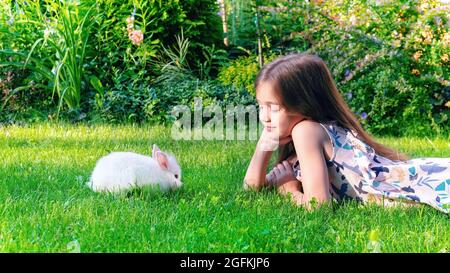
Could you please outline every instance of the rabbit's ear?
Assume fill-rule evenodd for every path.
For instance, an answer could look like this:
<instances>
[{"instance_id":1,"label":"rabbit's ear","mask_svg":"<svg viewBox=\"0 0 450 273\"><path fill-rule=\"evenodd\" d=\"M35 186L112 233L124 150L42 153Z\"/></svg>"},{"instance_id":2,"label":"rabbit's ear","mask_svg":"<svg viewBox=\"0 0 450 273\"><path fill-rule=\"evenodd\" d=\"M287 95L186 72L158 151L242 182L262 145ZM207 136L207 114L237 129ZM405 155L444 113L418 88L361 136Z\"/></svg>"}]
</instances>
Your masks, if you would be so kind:
<instances>
[{"instance_id":1,"label":"rabbit's ear","mask_svg":"<svg viewBox=\"0 0 450 273\"><path fill-rule=\"evenodd\" d=\"M156 159L160 167L164 170L168 170L168 158L166 154L160 151L157 151L155 155L156 157Z\"/></svg>"},{"instance_id":2,"label":"rabbit's ear","mask_svg":"<svg viewBox=\"0 0 450 273\"><path fill-rule=\"evenodd\" d=\"M152 153L152 157L156 159L156 154L157 152L161 152L161 150L159 148L156 144L153 144Z\"/></svg>"}]
</instances>

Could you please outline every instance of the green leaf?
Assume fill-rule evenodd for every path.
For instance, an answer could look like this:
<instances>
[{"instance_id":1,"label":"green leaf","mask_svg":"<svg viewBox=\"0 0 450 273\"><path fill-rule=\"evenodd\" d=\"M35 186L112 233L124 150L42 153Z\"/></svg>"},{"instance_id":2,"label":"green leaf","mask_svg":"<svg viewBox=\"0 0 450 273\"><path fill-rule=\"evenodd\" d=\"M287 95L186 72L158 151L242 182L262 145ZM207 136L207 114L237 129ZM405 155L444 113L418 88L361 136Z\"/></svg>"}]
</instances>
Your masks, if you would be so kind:
<instances>
[{"instance_id":1,"label":"green leaf","mask_svg":"<svg viewBox=\"0 0 450 273\"><path fill-rule=\"evenodd\" d=\"M90 78L90 82L94 89L102 96L104 95L104 89L102 84L100 80L95 76L91 76Z\"/></svg>"}]
</instances>

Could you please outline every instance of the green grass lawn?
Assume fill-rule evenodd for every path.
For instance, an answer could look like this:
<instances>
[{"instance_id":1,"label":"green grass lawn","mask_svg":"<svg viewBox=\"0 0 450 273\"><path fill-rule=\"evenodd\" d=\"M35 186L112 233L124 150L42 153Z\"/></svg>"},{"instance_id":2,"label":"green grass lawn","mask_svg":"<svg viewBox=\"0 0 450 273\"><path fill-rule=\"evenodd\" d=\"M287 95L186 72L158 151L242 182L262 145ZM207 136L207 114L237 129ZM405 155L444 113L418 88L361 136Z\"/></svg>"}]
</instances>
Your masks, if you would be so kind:
<instances>
[{"instance_id":1,"label":"green grass lawn","mask_svg":"<svg viewBox=\"0 0 450 273\"><path fill-rule=\"evenodd\" d=\"M374 205L362 206L353 202L340 205L332 209L326 207L310 212L292 205L288 199L268 190L259 193L242 191L242 180L255 145L255 141L175 141L170 138L170 128L161 127L44 125L25 127L0 127L0 252L69 252L80 248L81 252L370 252L369 233L378 233L378 241L381 252L435 252L450 251L450 220L448 216L428 206L409 208L382 208ZM184 187L176 192L163 194L147 191L129 196L112 196L93 192L84 186L97 160L111 151L133 151L149 155L152 143L157 143L160 148L175 153L182 167ZM382 138L382 142L407 153L413 157L450 157L450 139Z\"/></svg>"}]
</instances>

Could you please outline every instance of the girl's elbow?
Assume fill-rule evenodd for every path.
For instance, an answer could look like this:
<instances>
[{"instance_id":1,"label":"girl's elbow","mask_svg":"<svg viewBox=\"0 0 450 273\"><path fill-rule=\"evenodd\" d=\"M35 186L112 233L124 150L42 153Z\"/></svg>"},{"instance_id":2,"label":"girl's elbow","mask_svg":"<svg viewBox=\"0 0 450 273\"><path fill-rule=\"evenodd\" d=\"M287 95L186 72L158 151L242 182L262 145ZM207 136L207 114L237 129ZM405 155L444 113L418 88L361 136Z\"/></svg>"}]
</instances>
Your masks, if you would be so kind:
<instances>
[{"instance_id":1,"label":"girl's elbow","mask_svg":"<svg viewBox=\"0 0 450 273\"><path fill-rule=\"evenodd\" d=\"M244 179L243 186L244 190L252 190L259 191L262 187L262 183L261 183L255 179Z\"/></svg>"}]
</instances>

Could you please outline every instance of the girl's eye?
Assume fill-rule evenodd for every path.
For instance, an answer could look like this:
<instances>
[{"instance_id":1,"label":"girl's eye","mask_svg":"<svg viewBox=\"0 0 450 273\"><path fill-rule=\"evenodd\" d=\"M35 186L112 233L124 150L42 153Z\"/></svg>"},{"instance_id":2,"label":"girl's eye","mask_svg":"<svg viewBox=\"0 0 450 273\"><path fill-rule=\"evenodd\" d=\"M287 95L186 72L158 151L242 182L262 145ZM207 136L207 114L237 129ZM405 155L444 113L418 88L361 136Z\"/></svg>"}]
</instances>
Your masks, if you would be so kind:
<instances>
[{"instance_id":1,"label":"girl's eye","mask_svg":"<svg viewBox=\"0 0 450 273\"><path fill-rule=\"evenodd\" d=\"M273 105L270 107L270 111L274 113L281 111L280 110L280 106L278 105Z\"/></svg>"}]
</instances>

